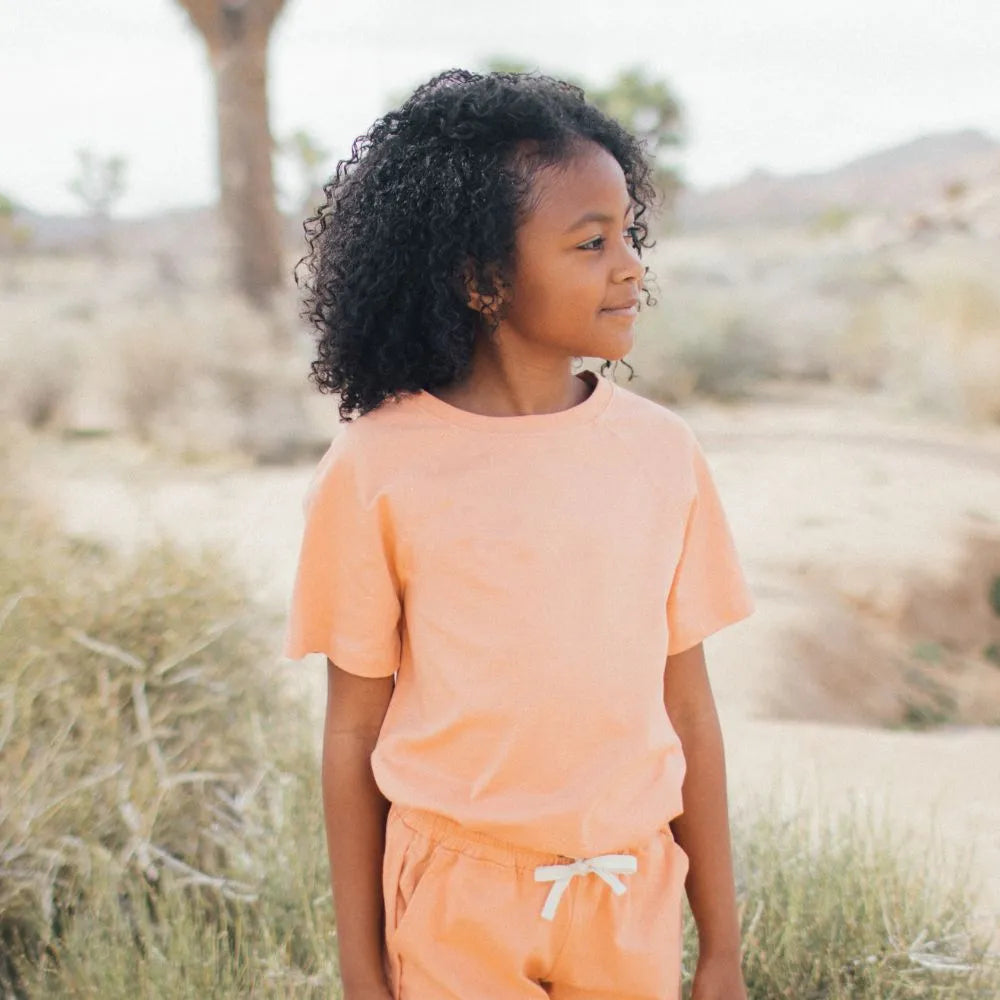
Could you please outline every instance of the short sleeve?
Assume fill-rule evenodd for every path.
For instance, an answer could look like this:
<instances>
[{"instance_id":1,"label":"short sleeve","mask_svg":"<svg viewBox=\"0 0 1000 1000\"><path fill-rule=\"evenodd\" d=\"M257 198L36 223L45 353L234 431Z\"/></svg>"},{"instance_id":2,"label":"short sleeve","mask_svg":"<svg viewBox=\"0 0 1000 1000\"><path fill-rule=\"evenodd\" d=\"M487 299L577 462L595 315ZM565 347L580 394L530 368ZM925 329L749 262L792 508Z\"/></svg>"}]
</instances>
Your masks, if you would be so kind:
<instances>
[{"instance_id":1,"label":"short sleeve","mask_svg":"<svg viewBox=\"0 0 1000 1000\"><path fill-rule=\"evenodd\" d=\"M727 519L704 453L693 434L691 459L695 491L689 507L682 550L668 596L667 605L668 633L668 655L676 654L696 645L711 634L750 615L755 609L754 599L745 579Z\"/></svg>"},{"instance_id":2,"label":"short sleeve","mask_svg":"<svg viewBox=\"0 0 1000 1000\"><path fill-rule=\"evenodd\" d=\"M341 669L366 677L387 677L397 671L400 653L399 621L401 612L400 588L392 553L392 533L384 494L367 496L357 449L347 429L340 431L316 469L303 500L304 525L282 652L286 658L298 659L309 653L323 653Z\"/></svg>"}]
</instances>

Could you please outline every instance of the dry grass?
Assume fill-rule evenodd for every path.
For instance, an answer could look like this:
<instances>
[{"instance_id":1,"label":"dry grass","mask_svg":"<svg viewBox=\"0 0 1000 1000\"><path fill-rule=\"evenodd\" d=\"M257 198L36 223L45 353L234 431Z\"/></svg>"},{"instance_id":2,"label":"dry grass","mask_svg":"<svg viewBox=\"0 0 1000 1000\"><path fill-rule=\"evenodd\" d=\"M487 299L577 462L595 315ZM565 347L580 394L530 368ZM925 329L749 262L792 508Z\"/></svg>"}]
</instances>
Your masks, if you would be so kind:
<instances>
[{"instance_id":1,"label":"dry grass","mask_svg":"<svg viewBox=\"0 0 1000 1000\"><path fill-rule=\"evenodd\" d=\"M957 238L928 246L903 244L862 252L848 242L821 245L789 234L761 232L739 244L715 236L679 238L654 251L649 263L659 279L650 286L660 303L641 316L636 347L628 359L641 375L643 391L667 402L682 403L699 395L725 399L752 395L758 383L775 378L831 381L869 391L880 391L915 409L972 425L1000 422L1000 298L994 278L1000 260L994 248L980 240Z\"/></svg>"},{"instance_id":2,"label":"dry grass","mask_svg":"<svg viewBox=\"0 0 1000 1000\"><path fill-rule=\"evenodd\" d=\"M934 844L920 848L870 808L857 805L837 818L786 807L778 790L734 819L734 860L742 924L743 964L750 1000L885 1000L995 997L1000 989L1000 956L988 951L989 936L975 931L970 869L964 861L953 870L943 867ZM689 995L697 939L689 920L685 944L685 997Z\"/></svg>"},{"instance_id":3,"label":"dry grass","mask_svg":"<svg viewBox=\"0 0 1000 1000\"><path fill-rule=\"evenodd\" d=\"M836 355L834 379L845 384L886 390L920 410L971 423L1000 423L1000 296L993 276L980 262L957 259L915 264L909 288L892 288L860 301L843 334L843 350Z\"/></svg>"},{"instance_id":4,"label":"dry grass","mask_svg":"<svg viewBox=\"0 0 1000 1000\"><path fill-rule=\"evenodd\" d=\"M306 379L312 343L299 323L293 290L277 298L273 313L255 311L236 295L208 285L169 293L154 276L152 262L133 261L102 269L91 259L39 258L22 264L22 284L4 305L4 321L0 328L0 418L64 433L125 433L172 456L192 460L238 452L260 461L284 461L310 449L317 438L328 436L325 427L312 427Z\"/></svg>"},{"instance_id":5,"label":"dry grass","mask_svg":"<svg viewBox=\"0 0 1000 1000\"><path fill-rule=\"evenodd\" d=\"M7 491L0 498L0 770L0 991L5 996L180 996L167 984L198 969L191 986L216 975L218 987L264 978L329 984L332 977L315 765L308 735L294 728L295 711L265 669L276 621L246 598L243 583L218 551L195 557L163 543L130 559L60 534L55 524ZM4 471L7 481L15 463L10 455ZM157 954L173 958L158 967Z\"/></svg>"},{"instance_id":6,"label":"dry grass","mask_svg":"<svg viewBox=\"0 0 1000 1000\"><path fill-rule=\"evenodd\" d=\"M687 289L672 287L656 293L657 304L642 315L634 349L626 359L635 369L644 393L669 405L700 397L732 400L750 396L758 382L781 375L780 353L774 338L759 326L746 302L735 294L728 298Z\"/></svg>"}]
</instances>

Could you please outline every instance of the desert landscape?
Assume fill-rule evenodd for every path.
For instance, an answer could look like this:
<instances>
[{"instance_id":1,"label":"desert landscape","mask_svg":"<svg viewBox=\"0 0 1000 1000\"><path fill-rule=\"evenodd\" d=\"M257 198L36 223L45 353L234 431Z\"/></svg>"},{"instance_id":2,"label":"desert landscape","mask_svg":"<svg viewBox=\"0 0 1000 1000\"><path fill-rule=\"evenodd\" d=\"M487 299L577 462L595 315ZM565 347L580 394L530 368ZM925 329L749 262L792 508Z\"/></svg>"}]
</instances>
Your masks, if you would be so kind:
<instances>
[{"instance_id":1,"label":"desert landscape","mask_svg":"<svg viewBox=\"0 0 1000 1000\"><path fill-rule=\"evenodd\" d=\"M767 199L757 187L690 195L650 260L659 302L641 315L636 349L615 381L673 408L690 422L709 456L758 605L755 615L705 644L726 745L733 824L765 798L781 809L838 814L860 806L883 816L936 871L968 865L978 924L1000 955L1000 297L995 280L1000 259L1000 144L961 133L927 140L810 181L769 179ZM312 392L305 379L311 348L290 288L268 313L252 309L222 286L210 214L124 223L114 232L115 256L100 258L86 251L88 233L35 217L36 245L4 256L0 378L6 439L34 504L50 511L69 535L129 552L163 537L187 547L220 546L234 559L256 599L280 622L290 590L301 526L301 499L316 460L338 429L335 401ZM300 722L318 742L325 673L317 657L293 665L278 658L278 625L266 661L275 686L306 694L314 716Z\"/></svg>"},{"instance_id":2,"label":"desert landscape","mask_svg":"<svg viewBox=\"0 0 1000 1000\"><path fill-rule=\"evenodd\" d=\"M874 804L917 841L940 842L946 862L954 865L971 848L985 926L1000 921L1000 668L974 655L920 659L920 644L966 643L985 614L987 588L1000 563L1000 428L961 430L940 421L905 415L879 401L845 391L797 393L779 385L748 403L721 405L704 402L679 408L707 449L758 604L754 616L708 640L706 650L725 740L732 811L781 788L790 806ZM48 442L32 447L30 468L42 497L57 508L68 531L124 547L163 536L191 545L220 544L235 555L258 594L280 613L290 592L301 523L300 502L313 466L303 462L289 468L221 467L175 468L133 450L98 441ZM325 683L323 659L309 656L299 664L274 659L274 682L307 690L315 714L308 724L319 738ZM926 719L918 730L903 726L907 718Z\"/></svg>"}]
</instances>

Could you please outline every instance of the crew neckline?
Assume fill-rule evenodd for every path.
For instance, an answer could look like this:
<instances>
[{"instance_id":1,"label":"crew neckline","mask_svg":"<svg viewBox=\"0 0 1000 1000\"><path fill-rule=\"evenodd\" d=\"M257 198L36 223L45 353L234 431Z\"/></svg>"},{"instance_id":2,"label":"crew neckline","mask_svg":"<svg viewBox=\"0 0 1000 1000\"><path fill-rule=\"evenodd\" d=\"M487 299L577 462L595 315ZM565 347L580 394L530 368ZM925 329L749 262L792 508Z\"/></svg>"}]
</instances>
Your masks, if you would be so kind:
<instances>
[{"instance_id":1,"label":"crew neckline","mask_svg":"<svg viewBox=\"0 0 1000 1000\"><path fill-rule=\"evenodd\" d=\"M417 403L425 410L454 425L481 430L507 432L542 431L585 424L593 420L606 409L614 393L615 383L593 371L587 370L574 375L594 387L587 398L572 406L562 410L546 413L499 416L476 413L450 404L425 390L420 390L414 397Z\"/></svg>"}]
</instances>

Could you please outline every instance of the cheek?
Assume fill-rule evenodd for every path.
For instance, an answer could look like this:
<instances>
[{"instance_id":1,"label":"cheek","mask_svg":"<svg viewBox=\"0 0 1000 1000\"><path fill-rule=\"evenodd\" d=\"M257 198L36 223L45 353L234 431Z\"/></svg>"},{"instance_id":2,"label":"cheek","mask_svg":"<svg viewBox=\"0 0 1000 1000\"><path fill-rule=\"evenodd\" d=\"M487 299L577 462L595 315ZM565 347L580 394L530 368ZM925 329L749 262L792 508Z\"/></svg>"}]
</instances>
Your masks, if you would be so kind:
<instances>
[{"instance_id":1,"label":"cheek","mask_svg":"<svg viewBox=\"0 0 1000 1000\"><path fill-rule=\"evenodd\" d=\"M562 320L578 326L580 316L591 316L601 305L605 292L604 274L597 264L596 258L579 251L579 258L569 255L525 255L523 267L517 276L512 306L512 315L525 320L543 321L548 326Z\"/></svg>"},{"instance_id":2,"label":"cheek","mask_svg":"<svg viewBox=\"0 0 1000 1000\"><path fill-rule=\"evenodd\" d=\"M604 289L604 279L603 274L593 258L580 251L580 257L567 257L549 265L545 271L540 273L535 283L539 293L553 299L564 307L568 304L587 307L596 299L601 299Z\"/></svg>"}]
</instances>

